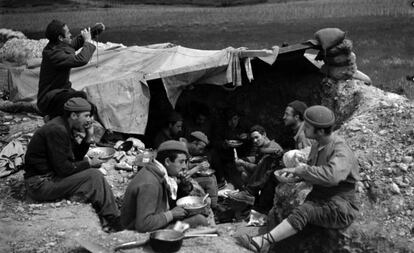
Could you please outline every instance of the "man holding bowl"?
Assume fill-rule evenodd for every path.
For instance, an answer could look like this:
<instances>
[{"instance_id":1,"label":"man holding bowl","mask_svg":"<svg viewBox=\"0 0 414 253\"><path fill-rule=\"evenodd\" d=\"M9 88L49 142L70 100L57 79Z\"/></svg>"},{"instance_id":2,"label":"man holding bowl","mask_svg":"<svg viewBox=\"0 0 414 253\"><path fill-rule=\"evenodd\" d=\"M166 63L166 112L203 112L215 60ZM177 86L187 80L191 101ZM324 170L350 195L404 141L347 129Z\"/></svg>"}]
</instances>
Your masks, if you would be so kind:
<instances>
[{"instance_id":1,"label":"man holding bowl","mask_svg":"<svg viewBox=\"0 0 414 253\"><path fill-rule=\"evenodd\" d=\"M91 106L89 102L82 98L76 97L68 100L64 105L64 115L56 117L37 130L29 143L25 157L25 182L28 195L34 199L40 201L54 201L58 199L67 198L75 199L79 201L91 203L102 220L108 224L109 228L116 231L122 229L120 222L120 214L111 188L102 174L99 170L92 168L99 168L104 161L96 157L91 159L85 156L90 146L90 138L93 134L93 128L91 125ZM86 132L86 136L79 144L73 135L73 131L82 131Z\"/></svg>"},{"instance_id":2,"label":"man holding bowl","mask_svg":"<svg viewBox=\"0 0 414 253\"><path fill-rule=\"evenodd\" d=\"M190 182L185 181L181 175L187 170L188 150L184 142L169 140L160 144L157 153L156 160L146 164L136 175L129 184L126 191L121 212L121 223L126 229L133 230L140 232L148 232L168 227L173 221L181 220L189 224L193 227L201 225L208 225L207 218L200 214L189 217L188 211L183 208L178 206L173 207L177 198L187 195L191 192L192 186Z\"/></svg>"},{"instance_id":3,"label":"man holding bowl","mask_svg":"<svg viewBox=\"0 0 414 253\"><path fill-rule=\"evenodd\" d=\"M255 252L266 252L272 244L294 235L302 230L309 225L313 225L325 228L336 229L340 229L345 228L351 224L355 218L358 212L355 193L355 183L360 179L358 162L352 150L341 137L332 134L333 127L335 122L335 115L329 108L317 105L308 108L304 113L305 124L304 127L305 136L316 141L312 146L307 164L301 163L297 166L293 168L286 168L278 171L276 176L280 182L293 182L304 181L313 185L313 188L306 198L303 204L294 208L292 212L279 224L266 234L254 237L250 237L246 235L237 238L241 245Z\"/></svg>"}]
</instances>

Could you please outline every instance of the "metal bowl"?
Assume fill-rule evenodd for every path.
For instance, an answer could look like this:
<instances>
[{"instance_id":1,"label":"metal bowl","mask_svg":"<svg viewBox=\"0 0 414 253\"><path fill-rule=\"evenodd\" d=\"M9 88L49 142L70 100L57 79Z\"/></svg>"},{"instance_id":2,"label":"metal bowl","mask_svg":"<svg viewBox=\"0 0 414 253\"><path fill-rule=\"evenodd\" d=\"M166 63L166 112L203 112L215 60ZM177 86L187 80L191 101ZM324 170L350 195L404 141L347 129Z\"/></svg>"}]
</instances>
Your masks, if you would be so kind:
<instances>
[{"instance_id":1,"label":"metal bowl","mask_svg":"<svg viewBox=\"0 0 414 253\"><path fill-rule=\"evenodd\" d=\"M200 163L207 160L207 157L205 156L195 156L193 157L192 157L188 160L192 163Z\"/></svg>"},{"instance_id":2,"label":"metal bowl","mask_svg":"<svg viewBox=\"0 0 414 253\"><path fill-rule=\"evenodd\" d=\"M229 146L234 148L239 147L243 144L243 142L239 140L226 140L226 142L228 145Z\"/></svg>"},{"instance_id":3,"label":"metal bowl","mask_svg":"<svg viewBox=\"0 0 414 253\"><path fill-rule=\"evenodd\" d=\"M98 158L102 160L107 160L111 159L114 155L115 153L115 149L110 147L96 147L89 150L86 155L92 159L94 158Z\"/></svg>"},{"instance_id":4,"label":"metal bowl","mask_svg":"<svg viewBox=\"0 0 414 253\"><path fill-rule=\"evenodd\" d=\"M202 213L203 211L207 206L208 205L207 202L202 202L203 197L191 196L187 196L182 198L181 198L176 201L176 205L181 207L185 209L188 213L189 215L193 215Z\"/></svg>"},{"instance_id":5,"label":"metal bowl","mask_svg":"<svg viewBox=\"0 0 414 253\"><path fill-rule=\"evenodd\" d=\"M278 170L274 172L274 174L277 180L281 183L294 183L299 181L299 178L295 176L291 175L285 175L280 172L280 170Z\"/></svg>"},{"instance_id":6,"label":"metal bowl","mask_svg":"<svg viewBox=\"0 0 414 253\"><path fill-rule=\"evenodd\" d=\"M208 169L197 172L197 175L204 176L202 177L207 177L212 175L216 172L214 171L216 170L209 168Z\"/></svg>"}]
</instances>

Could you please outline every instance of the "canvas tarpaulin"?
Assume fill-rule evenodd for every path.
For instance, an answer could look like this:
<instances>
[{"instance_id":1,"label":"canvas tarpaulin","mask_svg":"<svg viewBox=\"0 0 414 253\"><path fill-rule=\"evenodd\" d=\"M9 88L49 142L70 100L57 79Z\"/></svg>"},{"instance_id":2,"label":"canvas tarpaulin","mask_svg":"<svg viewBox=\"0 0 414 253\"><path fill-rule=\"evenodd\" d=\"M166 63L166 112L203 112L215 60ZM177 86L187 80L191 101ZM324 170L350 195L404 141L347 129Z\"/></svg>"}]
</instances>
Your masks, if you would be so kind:
<instances>
[{"instance_id":1,"label":"canvas tarpaulin","mask_svg":"<svg viewBox=\"0 0 414 253\"><path fill-rule=\"evenodd\" d=\"M230 83L234 85L240 85L241 77L234 74L240 73L240 65L238 57L239 50L231 48L220 50L200 50L187 48L179 46L165 46L169 44L162 44L158 46L146 47L135 46L105 50L99 50L99 60L97 61L96 52L89 63L85 66L72 69L70 78L73 89L85 91L93 103L97 106L99 116L105 128L120 132L136 134L144 134L148 116L150 94L147 81L159 78L163 81L167 96L173 107L184 88L191 84L205 83L219 85ZM16 101L35 101L37 93L38 81L40 66L33 68L10 68L10 80L11 100Z\"/></svg>"}]
</instances>

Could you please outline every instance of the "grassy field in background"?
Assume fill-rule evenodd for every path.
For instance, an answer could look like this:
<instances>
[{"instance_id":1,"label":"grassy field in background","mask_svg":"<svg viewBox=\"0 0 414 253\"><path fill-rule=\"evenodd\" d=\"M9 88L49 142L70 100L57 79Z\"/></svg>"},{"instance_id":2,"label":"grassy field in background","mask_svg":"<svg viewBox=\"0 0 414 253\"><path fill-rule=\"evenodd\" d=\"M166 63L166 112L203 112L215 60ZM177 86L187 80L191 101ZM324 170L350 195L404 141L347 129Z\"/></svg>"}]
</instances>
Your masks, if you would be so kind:
<instances>
[{"instance_id":1,"label":"grassy field in background","mask_svg":"<svg viewBox=\"0 0 414 253\"><path fill-rule=\"evenodd\" d=\"M410 5L411 1L401 0L319 0L297 1L286 3L275 3L276 0L270 0L266 4L222 8L179 6L130 5L107 8L86 7L80 10L28 12L23 14L13 13L5 13L1 16L2 26L22 31L34 38L41 38L46 25L53 18L64 20L72 29L73 34L81 28L99 21L104 22L109 29L101 36L101 40L123 43L127 45L141 45L164 42L170 42L193 48L208 49L219 49L231 46L235 47L244 46L253 49L267 48L287 42L292 43L299 42L312 38L314 32L325 27L338 27L346 31L349 38L353 40L359 69L368 74L376 86L414 98L414 83L406 80L405 75L414 75L414 8Z\"/></svg>"},{"instance_id":2,"label":"grassy field in background","mask_svg":"<svg viewBox=\"0 0 414 253\"><path fill-rule=\"evenodd\" d=\"M126 27L133 26L156 27L174 26L179 27L197 25L211 25L234 24L242 25L261 24L276 22L288 22L294 20L303 20L329 18L346 18L380 16L407 17L414 14L414 9L409 5L407 0L316 0L312 1L301 1L285 3L271 3L223 8L206 7L172 6L132 5L111 8L89 8L72 10L39 12L17 13L4 13L1 17L3 26L24 31L43 31L46 24L55 17L65 21L71 28L80 28L99 20L105 22L108 27Z\"/></svg>"}]
</instances>

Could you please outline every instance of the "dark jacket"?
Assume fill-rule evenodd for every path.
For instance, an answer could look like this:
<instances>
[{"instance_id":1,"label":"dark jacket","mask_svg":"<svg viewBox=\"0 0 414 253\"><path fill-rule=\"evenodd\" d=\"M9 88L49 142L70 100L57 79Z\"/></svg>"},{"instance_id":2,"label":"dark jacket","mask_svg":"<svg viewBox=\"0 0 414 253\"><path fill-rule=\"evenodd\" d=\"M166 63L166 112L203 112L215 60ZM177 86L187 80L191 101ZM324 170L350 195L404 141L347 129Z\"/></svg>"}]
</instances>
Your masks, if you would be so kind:
<instances>
[{"instance_id":1,"label":"dark jacket","mask_svg":"<svg viewBox=\"0 0 414 253\"><path fill-rule=\"evenodd\" d=\"M62 42L56 43L48 43L42 53L42 60L39 78L39 87L37 96L39 109L42 111L48 106L48 101L50 101L51 97L46 95L51 91L58 89L71 89L71 83L69 80L70 72L71 68L83 66L87 64L91 58L95 50L95 46L90 43L84 42L82 36L79 35L73 39L71 45ZM82 50L76 55L76 50L80 49L82 46Z\"/></svg>"},{"instance_id":2,"label":"dark jacket","mask_svg":"<svg viewBox=\"0 0 414 253\"><path fill-rule=\"evenodd\" d=\"M89 148L89 144L85 142L78 144L72 139L71 131L67 122L63 117L56 117L36 131L29 144L28 145L25 157L25 178L37 175L42 175L50 173L58 177L66 177L82 170L90 168L89 162L83 159Z\"/></svg>"},{"instance_id":3,"label":"dark jacket","mask_svg":"<svg viewBox=\"0 0 414 253\"><path fill-rule=\"evenodd\" d=\"M139 232L147 232L156 230L167 226L173 219L171 211L169 211L168 198L169 198L167 186L162 172L153 164L148 164L140 170L129 184L126 190L121 211L121 223L126 229L135 230Z\"/></svg>"}]
</instances>

